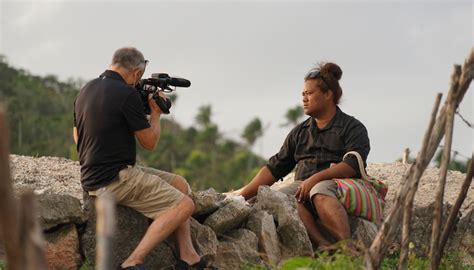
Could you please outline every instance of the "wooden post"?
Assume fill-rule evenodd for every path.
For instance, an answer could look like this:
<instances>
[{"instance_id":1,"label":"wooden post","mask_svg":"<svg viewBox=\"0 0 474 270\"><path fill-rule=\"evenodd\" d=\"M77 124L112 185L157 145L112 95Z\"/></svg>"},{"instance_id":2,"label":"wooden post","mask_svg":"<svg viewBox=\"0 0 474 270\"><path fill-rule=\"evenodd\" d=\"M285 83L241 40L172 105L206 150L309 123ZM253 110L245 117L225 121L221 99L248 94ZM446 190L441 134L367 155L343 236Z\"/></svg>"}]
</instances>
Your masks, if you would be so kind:
<instances>
[{"instance_id":1,"label":"wooden post","mask_svg":"<svg viewBox=\"0 0 474 270\"><path fill-rule=\"evenodd\" d=\"M400 258L398 270L406 269L406 260L408 256L409 240L410 227L411 221L411 217L413 206L413 202L416 191L417 190L419 181L431 158L426 158L426 151L433 129L434 124L436 119L436 115L440 104L441 94L438 94L432 113L430 123L424 139L423 146L417 159L417 165L415 168L415 172L411 178L409 182L406 183L406 186L410 186L406 199L402 201L403 207L403 223L402 236Z\"/></svg>"},{"instance_id":2,"label":"wooden post","mask_svg":"<svg viewBox=\"0 0 474 270\"><path fill-rule=\"evenodd\" d=\"M4 107L0 104L0 185L0 228L2 232L5 247L8 269L13 270L24 270L19 240L19 223L18 206L16 198L14 197L12 185L11 183L9 154L9 129L7 124L6 115Z\"/></svg>"},{"instance_id":3,"label":"wooden post","mask_svg":"<svg viewBox=\"0 0 474 270\"><path fill-rule=\"evenodd\" d=\"M409 148L405 148L404 153L403 151L402 162L404 164L408 164L409 162L409 158L410 150Z\"/></svg>"},{"instance_id":4,"label":"wooden post","mask_svg":"<svg viewBox=\"0 0 474 270\"><path fill-rule=\"evenodd\" d=\"M30 191L23 194L20 199L20 243L24 261L24 270L44 270L48 269L45 258L44 247L44 241L41 228L38 219L36 215L37 207L33 191Z\"/></svg>"},{"instance_id":5,"label":"wooden post","mask_svg":"<svg viewBox=\"0 0 474 270\"><path fill-rule=\"evenodd\" d=\"M382 224L370 248L372 264L375 269L378 269L387 247L386 243L390 241L394 231L398 228L402 206L409 191L413 185L417 185L419 181L415 180L420 178L427 165L427 159L425 156L426 149L428 145L430 136L433 128L440 102L442 94L440 92L436 98L432 112L431 119L424 137L422 148L415 161L410 167L408 172L402 180L401 187L396 196L395 201L390 210L389 214ZM431 160L430 156L429 160Z\"/></svg>"},{"instance_id":6,"label":"wooden post","mask_svg":"<svg viewBox=\"0 0 474 270\"><path fill-rule=\"evenodd\" d=\"M420 177L427 165L416 165L419 163L425 163L429 157L428 163L431 160L445 132L446 120L446 105L441 110L433 128L433 133L428 141L429 142L424 155L418 155L418 157L414 164L410 167L409 171L402 180L401 187L396 196L395 201L390 210L388 215L385 219L378 232L370 248L370 258L375 269L378 269L385 253L388 245L393 237L394 231L398 228L400 217L400 209L401 203L405 201L406 195L410 191L411 185L406 183L410 179L416 179ZM474 76L474 48L472 48L469 55L466 59L462 69L461 75L459 80L456 84L452 81L450 92L457 84L458 92L455 102L456 107L459 105L468 89L471 82ZM415 165L420 169L415 170ZM459 70L457 67L455 70Z\"/></svg>"},{"instance_id":7,"label":"wooden post","mask_svg":"<svg viewBox=\"0 0 474 270\"><path fill-rule=\"evenodd\" d=\"M106 192L100 196L96 200L96 212L97 216L96 235L96 269L101 270L110 270L116 267L111 265L111 255L110 251L112 247L112 243L115 230L115 203L113 195L108 192Z\"/></svg>"},{"instance_id":8,"label":"wooden post","mask_svg":"<svg viewBox=\"0 0 474 270\"><path fill-rule=\"evenodd\" d=\"M437 269L437 265L434 263L440 255L438 248L439 241L442 215L442 211L446 178L449 165L451 158L451 150L453 134L454 118L456 109L455 102L455 92L452 99L449 102L447 109L447 119L446 124L445 141L440 168L439 183L437 189L436 197L434 203L433 219L431 239L430 250L429 256L431 259L431 269L433 270Z\"/></svg>"},{"instance_id":9,"label":"wooden post","mask_svg":"<svg viewBox=\"0 0 474 270\"><path fill-rule=\"evenodd\" d=\"M465 179L461 188L461 190L452 209L448 217L441 235L438 248L438 256L435 257L436 261L431 263L434 267L432 266L433 269L438 267L442 257L445 246L450 235L454 227L457 216L462 205L467 195L468 191L473 179L474 163L473 164L474 154L472 154L471 159Z\"/></svg>"}]
</instances>

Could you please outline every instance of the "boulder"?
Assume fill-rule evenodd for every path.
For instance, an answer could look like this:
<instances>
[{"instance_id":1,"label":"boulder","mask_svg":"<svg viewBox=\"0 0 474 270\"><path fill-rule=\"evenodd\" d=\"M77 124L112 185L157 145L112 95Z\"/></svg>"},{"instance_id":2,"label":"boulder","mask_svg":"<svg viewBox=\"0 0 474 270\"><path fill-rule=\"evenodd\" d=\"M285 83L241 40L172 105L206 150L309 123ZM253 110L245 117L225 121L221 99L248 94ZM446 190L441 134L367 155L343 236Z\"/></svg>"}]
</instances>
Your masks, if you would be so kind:
<instances>
[{"instance_id":1,"label":"boulder","mask_svg":"<svg viewBox=\"0 0 474 270\"><path fill-rule=\"evenodd\" d=\"M112 265L119 265L130 255L144 235L151 221L151 220L131 208L120 205L116 206L116 230L111 250L111 261ZM96 237L95 233L96 225L96 217L94 205L94 197L90 197L85 193L84 205L88 218L85 231L81 238L82 248L86 259L91 262L95 262L95 255ZM154 248L150 254L146 258L145 265L150 269L159 269L165 267L171 267L176 264L176 261L173 250L168 242L164 241Z\"/></svg>"},{"instance_id":2,"label":"boulder","mask_svg":"<svg viewBox=\"0 0 474 270\"><path fill-rule=\"evenodd\" d=\"M215 211L222 205L222 201L225 199L225 195L218 193L212 188L202 191L194 192L190 195L193 200L195 205L195 209L193 215L194 216L206 215L211 213Z\"/></svg>"},{"instance_id":3,"label":"boulder","mask_svg":"<svg viewBox=\"0 0 474 270\"><path fill-rule=\"evenodd\" d=\"M264 264L257 251L258 247L258 240L256 235L251 231L243 228L228 232L225 236L222 236L222 241L219 242L217 252L216 260L213 265L221 269L241 269L244 264Z\"/></svg>"},{"instance_id":4,"label":"boulder","mask_svg":"<svg viewBox=\"0 0 474 270\"><path fill-rule=\"evenodd\" d=\"M351 216L350 221L352 239L362 243L368 249L375 238L376 235L378 230L377 225L369 221L360 218L352 217Z\"/></svg>"},{"instance_id":5,"label":"boulder","mask_svg":"<svg viewBox=\"0 0 474 270\"><path fill-rule=\"evenodd\" d=\"M201 224L192 217L190 222L191 230L191 235L194 246L199 255L203 257L208 261L213 262L215 259L217 250L218 242L215 232L208 226Z\"/></svg>"},{"instance_id":6,"label":"boulder","mask_svg":"<svg viewBox=\"0 0 474 270\"><path fill-rule=\"evenodd\" d=\"M79 240L75 225L71 223L63 226L53 232L44 234L46 243L45 248L45 256L47 264L49 269L78 269L81 264L81 257L79 249Z\"/></svg>"},{"instance_id":7,"label":"boulder","mask_svg":"<svg viewBox=\"0 0 474 270\"><path fill-rule=\"evenodd\" d=\"M296 201L294 197L286 195L278 191L271 190L268 186L262 186L258 188L257 201L254 207L258 210L265 210L273 216L277 222L277 231L280 240L282 255L283 259L295 256L313 256L313 249L304 225L298 215L296 208Z\"/></svg>"},{"instance_id":8,"label":"boulder","mask_svg":"<svg viewBox=\"0 0 474 270\"><path fill-rule=\"evenodd\" d=\"M280 260L281 252L276 227L274 221L273 216L269 214L265 211L257 211L250 215L247 221L246 227L250 230L255 233L258 239L258 251L262 259L267 263L272 266L277 266Z\"/></svg>"},{"instance_id":9,"label":"boulder","mask_svg":"<svg viewBox=\"0 0 474 270\"><path fill-rule=\"evenodd\" d=\"M454 234L449 237L448 244L448 250L454 251L459 253L460 257L463 258L463 263L470 265L474 265L474 211L472 208L466 215L462 216L459 222L452 233Z\"/></svg>"},{"instance_id":10,"label":"boulder","mask_svg":"<svg viewBox=\"0 0 474 270\"><path fill-rule=\"evenodd\" d=\"M219 209L208 217L204 222L204 224L212 228L217 235L222 234L230 230L240 227L242 223L246 220L252 209L246 204L239 201L232 201Z\"/></svg>"},{"instance_id":11,"label":"boulder","mask_svg":"<svg viewBox=\"0 0 474 270\"><path fill-rule=\"evenodd\" d=\"M38 214L41 226L43 230L49 230L59 225L64 224L71 223L80 224L85 222L85 217L83 212L81 206L80 200L76 198L69 195L47 194L41 194L37 195L38 209Z\"/></svg>"}]
</instances>

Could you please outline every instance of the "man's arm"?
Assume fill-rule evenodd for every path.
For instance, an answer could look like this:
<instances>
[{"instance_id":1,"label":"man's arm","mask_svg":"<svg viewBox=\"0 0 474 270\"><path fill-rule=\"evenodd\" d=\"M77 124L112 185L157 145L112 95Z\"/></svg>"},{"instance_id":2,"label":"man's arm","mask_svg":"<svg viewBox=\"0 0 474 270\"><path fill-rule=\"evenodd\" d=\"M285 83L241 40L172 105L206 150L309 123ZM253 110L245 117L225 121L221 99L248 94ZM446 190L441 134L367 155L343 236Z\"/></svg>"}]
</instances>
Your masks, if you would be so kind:
<instances>
[{"instance_id":1,"label":"man's arm","mask_svg":"<svg viewBox=\"0 0 474 270\"><path fill-rule=\"evenodd\" d=\"M255 196L258 190L258 187L262 185L266 185L270 186L277 181L270 171L267 166L263 166L254 178L252 179L250 183L246 185L240 193L240 195L244 197L246 200Z\"/></svg>"},{"instance_id":2,"label":"man's arm","mask_svg":"<svg viewBox=\"0 0 474 270\"><path fill-rule=\"evenodd\" d=\"M141 146L148 150L153 150L159 140L161 132L160 118L162 113L160 109L156 103L153 99L149 99L149 105L151 110L150 117L150 127L145 129L140 130L135 132L135 136L136 136Z\"/></svg>"},{"instance_id":3,"label":"man's arm","mask_svg":"<svg viewBox=\"0 0 474 270\"><path fill-rule=\"evenodd\" d=\"M356 176L357 173L351 166L344 162L341 162L336 165L324 170L314 174L308 178L301 184L295 195L299 203L309 199L309 194L312 187L321 181L326 180L337 178L348 178Z\"/></svg>"}]
</instances>

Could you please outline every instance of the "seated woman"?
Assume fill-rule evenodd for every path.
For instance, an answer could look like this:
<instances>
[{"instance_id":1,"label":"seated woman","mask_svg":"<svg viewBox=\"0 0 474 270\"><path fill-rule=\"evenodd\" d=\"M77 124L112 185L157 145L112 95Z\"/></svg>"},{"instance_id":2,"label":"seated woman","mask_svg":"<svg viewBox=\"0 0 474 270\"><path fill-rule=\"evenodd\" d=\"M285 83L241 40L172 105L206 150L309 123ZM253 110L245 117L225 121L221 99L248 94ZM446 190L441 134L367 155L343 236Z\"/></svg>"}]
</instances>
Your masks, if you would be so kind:
<instances>
[{"instance_id":1,"label":"seated woman","mask_svg":"<svg viewBox=\"0 0 474 270\"><path fill-rule=\"evenodd\" d=\"M358 162L356 157L351 155L343 159L344 154L350 151L356 151L361 155L365 168L370 146L367 130L364 125L355 118L344 113L338 106L342 94L342 90L339 84L342 74L342 69L335 63L324 63L313 69L305 76L302 93L304 113L310 117L295 127L288 135L279 152L269 159L268 164L261 168L252 181L243 188L240 193L246 200L255 196L260 185L271 185L288 174L297 166L295 176L296 181L282 191L288 194L294 194L297 200L297 206L298 212L307 230L310 239L314 246L323 249L331 244L329 240L323 236L314 217L320 218L320 222L336 241L350 239L350 227L347 213L344 207L337 199L335 178L341 178L360 177Z\"/></svg>"}]
</instances>

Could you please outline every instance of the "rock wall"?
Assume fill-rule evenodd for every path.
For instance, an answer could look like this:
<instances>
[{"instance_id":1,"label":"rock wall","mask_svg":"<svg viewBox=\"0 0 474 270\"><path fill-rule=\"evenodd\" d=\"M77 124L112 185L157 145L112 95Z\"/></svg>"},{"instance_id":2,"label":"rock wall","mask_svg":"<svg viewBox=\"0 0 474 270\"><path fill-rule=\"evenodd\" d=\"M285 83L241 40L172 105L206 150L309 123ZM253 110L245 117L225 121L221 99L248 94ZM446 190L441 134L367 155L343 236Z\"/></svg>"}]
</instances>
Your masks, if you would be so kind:
<instances>
[{"instance_id":1,"label":"rock wall","mask_svg":"<svg viewBox=\"0 0 474 270\"><path fill-rule=\"evenodd\" d=\"M249 204L240 199L232 199L211 189L191 194L196 206L191 223L191 229L194 245L200 254L206 257L222 269L235 269L246 263L274 266L286 258L299 255L311 255L313 250L303 225L296 214L295 199L274 190L292 181L292 174L272 187L261 187L254 202ZM11 155L11 161L15 190L19 193L28 188L34 189L37 194L40 207L39 216L47 243L46 255L51 269L75 269L86 259L92 263L95 259L95 212L93 206L93 198L83 195L79 181L79 167L77 163L66 159L45 157L37 158ZM432 204L437 183L438 169L429 167L421 180L419 190L415 198L415 211L413 225L412 241L415 245L415 252L421 255L426 254L431 232ZM150 222L146 217L131 209L118 205L117 210L117 231L113 251L114 265L122 262L134 248L145 232ZM474 264L472 260L474 251L473 240L474 215L472 210L473 194L471 186L466 200L462 207L458 225L448 244L451 249L463 253L468 263ZM409 165L397 163L369 164L367 173L386 182L389 187L385 214L389 209L402 178ZM148 258L147 264L152 270L175 265L177 253L171 237L155 248ZM362 219L351 219L352 237L366 245L370 244L377 229L375 225ZM454 203L465 175L458 172L449 172L446 186L445 213L449 210L450 204Z\"/></svg>"}]
</instances>

